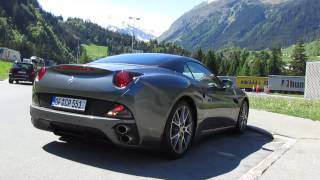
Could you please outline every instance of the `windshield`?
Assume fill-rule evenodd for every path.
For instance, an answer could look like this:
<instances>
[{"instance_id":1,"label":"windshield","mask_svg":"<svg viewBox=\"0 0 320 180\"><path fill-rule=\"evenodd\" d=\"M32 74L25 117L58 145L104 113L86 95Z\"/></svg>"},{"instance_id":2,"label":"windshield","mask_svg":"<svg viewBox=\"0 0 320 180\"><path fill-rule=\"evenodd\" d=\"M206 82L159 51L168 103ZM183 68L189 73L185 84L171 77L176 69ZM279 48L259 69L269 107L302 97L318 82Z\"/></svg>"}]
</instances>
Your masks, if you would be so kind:
<instances>
[{"instance_id":1,"label":"windshield","mask_svg":"<svg viewBox=\"0 0 320 180\"><path fill-rule=\"evenodd\" d=\"M31 70L33 70L33 65L31 64L21 63L17 63L13 65L13 68L16 69Z\"/></svg>"}]
</instances>

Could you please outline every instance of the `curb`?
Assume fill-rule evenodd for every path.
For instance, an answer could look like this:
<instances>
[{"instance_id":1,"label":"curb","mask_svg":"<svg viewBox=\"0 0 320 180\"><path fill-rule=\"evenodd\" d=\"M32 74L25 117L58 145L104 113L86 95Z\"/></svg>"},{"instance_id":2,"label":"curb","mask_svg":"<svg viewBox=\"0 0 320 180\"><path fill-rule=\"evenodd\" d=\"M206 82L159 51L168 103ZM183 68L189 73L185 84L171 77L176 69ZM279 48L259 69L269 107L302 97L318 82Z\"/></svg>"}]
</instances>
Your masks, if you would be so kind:
<instances>
[{"instance_id":1,"label":"curb","mask_svg":"<svg viewBox=\"0 0 320 180\"><path fill-rule=\"evenodd\" d=\"M255 131L259 133L262 133L273 139L280 139L286 142L279 148L274 151L257 165L249 170L249 171L242 176L239 180L257 180L278 160L289 150L290 150L293 145L297 142L297 140L292 138L274 134L274 133L266 131L266 130L256 127L252 126L248 126L249 129Z\"/></svg>"}]
</instances>

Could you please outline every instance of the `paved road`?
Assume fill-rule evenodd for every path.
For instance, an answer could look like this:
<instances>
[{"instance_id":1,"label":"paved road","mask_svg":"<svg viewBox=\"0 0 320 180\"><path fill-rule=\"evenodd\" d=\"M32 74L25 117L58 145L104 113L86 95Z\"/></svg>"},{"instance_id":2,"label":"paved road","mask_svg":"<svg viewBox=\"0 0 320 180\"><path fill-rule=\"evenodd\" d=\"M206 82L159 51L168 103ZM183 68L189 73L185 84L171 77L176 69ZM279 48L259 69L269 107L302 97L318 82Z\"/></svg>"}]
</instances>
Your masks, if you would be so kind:
<instances>
[{"instance_id":1,"label":"paved road","mask_svg":"<svg viewBox=\"0 0 320 180\"><path fill-rule=\"evenodd\" d=\"M255 110L251 110L251 115L249 121L251 125L265 129L270 132L277 134L288 136L297 140L296 144L294 144L290 150L286 153L270 168L264 174L261 179L266 180L278 180L298 180L302 179L307 180L319 179L320 175L320 122L278 114Z\"/></svg>"},{"instance_id":2,"label":"paved road","mask_svg":"<svg viewBox=\"0 0 320 180\"><path fill-rule=\"evenodd\" d=\"M155 152L120 149L112 145L89 142L77 141L71 143L67 143L50 133L38 130L31 125L29 111L29 105L31 101L31 92L32 86L28 85L10 85L6 82L0 82L0 109L1 113L0 124L0 179L82 179L123 179L150 178L173 179L202 179L206 178L225 179L237 179L268 156L271 152L261 148L272 143L270 137L251 131L241 136L230 134L209 136L195 145L187 155L182 159L174 161L167 160Z\"/></svg>"}]
</instances>

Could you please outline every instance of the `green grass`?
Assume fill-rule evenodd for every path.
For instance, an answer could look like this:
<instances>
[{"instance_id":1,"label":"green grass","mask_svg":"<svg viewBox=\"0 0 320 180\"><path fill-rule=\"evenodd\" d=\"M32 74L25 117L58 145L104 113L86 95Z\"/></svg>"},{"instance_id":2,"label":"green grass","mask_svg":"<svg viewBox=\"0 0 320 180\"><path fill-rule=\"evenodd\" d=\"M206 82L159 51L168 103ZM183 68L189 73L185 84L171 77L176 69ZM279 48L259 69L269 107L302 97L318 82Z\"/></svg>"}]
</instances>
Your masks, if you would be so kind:
<instances>
[{"instance_id":1,"label":"green grass","mask_svg":"<svg viewBox=\"0 0 320 180\"><path fill-rule=\"evenodd\" d=\"M292 94L278 93L270 93L270 95L274 95L285 96L291 97L304 98L304 95L302 94Z\"/></svg>"},{"instance_id":2,"label":"green grass","mask_svg":"<svg viewBox=\"0 0 320 180\"><path fill-rule=\"evenodd\" d=\"M249 97L250 99L250 104L251 108L256 109L263 110L276 113L284 114L313 120L320 121L320 101L313 101L302 99L298 99L294 98L290 99L271 97Z\"/></svg>"},{"instance_id":3,"label":"green grass","mask_svg":"<svg viewBox=\"0 0 320 180\"><path fill-rule=\"evenodd\" d=\"M9 71L12 66L12 63L0 60L0 80L4 80L8 78Z\"/></svg>"},{"instance_id":4,"label":"green grass","mask_svg":"<svg viewBox=\"0 0 320 180\"><path fill-rule=\"evenodd\" d=\"M94 60L99 58L108 56L108 47L104 46L100 46L93 44L88 44L90 45L84 44L80 45L86 50L87 55L90 59Z\"/></svg>"},{"instance_id":5,"label":"green grass","mask_svg":"<svg viewBox=\"0 0 320 180\"><path fill-rule=\"evenodd\" d=\"M308 57L308 61L318 61L320 60L320 56L316 56L317 47L319 43L318 41L312 41L314 42L305 43L306 54ZM293 45L287 48L283 49L282 48L283 57L282 57L284 62L288 64L289 63L292 61L291 56L292 53L295 46L296 45Z\"/></svg>"}]
</instances>

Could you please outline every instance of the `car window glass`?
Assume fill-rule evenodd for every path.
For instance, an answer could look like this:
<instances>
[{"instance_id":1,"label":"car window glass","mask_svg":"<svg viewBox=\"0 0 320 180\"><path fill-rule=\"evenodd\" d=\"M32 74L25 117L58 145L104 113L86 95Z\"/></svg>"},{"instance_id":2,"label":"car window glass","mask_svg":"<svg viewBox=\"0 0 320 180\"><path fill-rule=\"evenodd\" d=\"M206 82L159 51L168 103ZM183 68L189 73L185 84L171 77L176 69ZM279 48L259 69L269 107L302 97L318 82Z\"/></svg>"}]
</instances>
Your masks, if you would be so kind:
<instances>
[{"instance_id":1,"label":"car window glass","mask_svg":"<svg viewBox=\"0 0 320 180\"><path fill-rule=\"evenodd\" d=\"M211 72L201 65L197 63L189 62L187 64L191 71L195 79L195 80L200 81L202 81L208 78L211 74Z\"/></svg>"},{"instance_id":2,"label":"car window glass","mask_svg":"<svg viewBox=\"0 0 320 180\"><path fill-rule=\"evenodd\" d=\"M33 66L32 64L27 64L17 63L13 65L13 68L17 68L25 70L30 70L34 67Z\"/></svg>"},{"instance_id":3,"label":"car window glass","mask_svg":"<svg viewBox=\"0 0 320 180\"><path fill-rule=\"evenodd\" d=\"M187 64L190 69L195 80L205 83L209 86L220 87L221 85L219 79L214 76L209 70L202 65L197 63L189 62Z\"/></svg>"},{"instance_id":4,"label":"car window glass","mask_svg":"<svg viewBox=\"0 0 320 180\"><path fill-rule=\"evenodd\" d=\"M14 63L13 68L20 68L19 64L15 64Z\"/></svg>"},{"instance_id":5,"label":"car window glass","mask_svg":"<svg viewBox=\"0 0 320 180\"><path fill-rule=\"evenodd\" d=\"M186 64L185 63L182 74L193 79L194 78L190 70Z\"/></svg>"}]
</instances>

